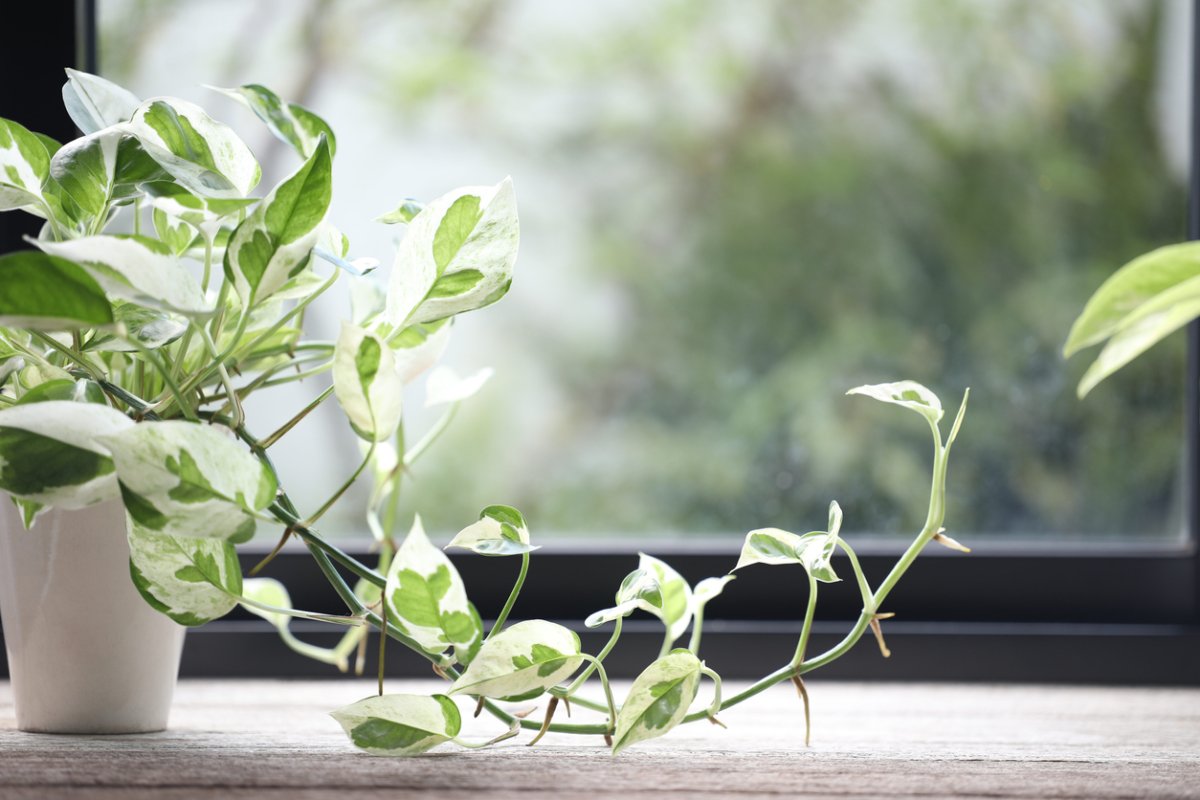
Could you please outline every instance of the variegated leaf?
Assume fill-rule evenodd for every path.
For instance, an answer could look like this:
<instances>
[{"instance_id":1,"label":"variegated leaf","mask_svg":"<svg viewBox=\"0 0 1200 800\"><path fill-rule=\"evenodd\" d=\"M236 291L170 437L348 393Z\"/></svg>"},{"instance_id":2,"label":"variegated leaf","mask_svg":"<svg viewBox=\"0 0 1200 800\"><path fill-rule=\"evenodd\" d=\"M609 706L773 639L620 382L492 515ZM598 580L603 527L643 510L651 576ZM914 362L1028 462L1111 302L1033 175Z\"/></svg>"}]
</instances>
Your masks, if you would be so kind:
<instances>
[{"instance_id":1,"label":"variegated leaf","mask_svg":"<svg viewBox=\"0 0 1200 800\"><path fill-rule=\"evenodd\" d=\"M388 293L387 320L399 329L413 322L429 322L485 306L501 298L509 288L517 254L519 235L516 201L511 180L506 179L495 187L470 187L456 190L430 203L411 222L397 253Z\"/></svg>"},{"instance_id":2,"label":"variegated leaf","mask_svg":"<svg viewBox=\"0 0 1200 800\"><path fill-rule=\"evenodd\" d=\"M126 509L137 524L160 534L245 541L252 537L256 527L254 512L263 509L275 498L276 482L270 471L244 447L217 427L182 421L144 423L100 440L112 453Z\"/></svg>"},{"instance_id":3,"label":"variegated leaf","mask_svg":"<svg viewBox=\"0 0 1200 800\"><path fill-rule=\"evenodd\" d=\"M618 713L613 738L612 751L614 755L634 744L664 735L681 722L698 692L702 663L689 650L676 650L652 663L636 678Z\"/></svg>"},{"instance_id":4,"label":"variegated leaf","mask_svg":"<svg viewBox=\"0 0 1200 800\"><path fill-rule=\"evenodd\" d=\"M331 165L328 145L319 144L309 159L274 189L236 229L227 246L224 263L226 276L234 285L243 301L249 305L269 296L309 264L312 249L318 240L331 196Z\"/></svg>"},{"instance_id":5,"label":"variegated leaf","mask_svg":"<svg viewBox=\"0 0 1200 800\"><path fill-rule=\"evenodd\" d=\"M370 697L330 713L343 728L355 746L371 755L386 756L415 756L457 736L461 729L461 715L453 700L443 695L428 696L403 694L392 694Z\"/></svg>"},{"instance_id":6,"label":"variegated leaf","mask_svg":"<svg viewBox=\"0 0 1200 800\"><path fill-rule=\"evenodd\" d=\"M0 211L23 208L44 217L47 213L43 187L49 179L50 158L45 147L36 135L18 123L0 117Z\"/></svg>"},{"instance_id":7,"label":"variegated leaf","mask_svg":"<svg viewBox=\"0 0 1200 800\"><path fill-rule=\"evenodd\" d=\"M449 693L504 699L524 699L535 696L572 675L582 663L580 639L576 633L558 624L543 620L528 620L505 628L485 643L467 669L454 683Z\"/></svg>"},{"instance_id":8,"label":"variegated leaf","mask_svg":"<svg viewBox=\"0 0 1200 800\"><path fill-rule=\"evenodd\" d=\"M616 605L593 613L585 621L585 626L591 628L616 619L625 617L640 608L661 618L664 601L662 589L655 574L641 566L624 577L615 597Z\"/></svg>"},{"instance_id":9,"label":"variegated leaf","mask_svg":"<svg viewBox=\"0 0 1200 800\"><path fill-rule=\"evenodd\" d=\"M149 605L181 625L197 626L224 616L236 606L242 590L242 575L235 548L227 541L174 536L147 529L128 518L128 534L131 556L131 574L134 585Z\"/></svg>"},{"instance_id":10,"label":"variegated leaf","mask_svg":"<svg viewBox=\"0 0 1200 800\"><path fill-rule=\"evenodd\" d=\"M694 588L692 598L694 613L699 613L707 603L721 594L727 584L737 577L731 574L722 576L706 578L698 583Z\"/></svg>"},{"instance_id":11,"label":"variegated leaf","mask_svg":"<svg viewBox=\"0 0 1200 800\"><path fill-rule=\"evenodd\" d=\"M397 372L392 353L381 338L345 321L335 348L332 370L335 394L352 427L358 435L369 441L385 441L394 434L401 418L402 408L403 383Z\"/></svg>"},{"instance_id":12,"label":"variegated leaf","mask_svg":"<svg viewBox=\"0 0 1200 800\"><path fill-rule=\"evenodd\" d=\"M113 333L96 335L86 343L85 350L129 352L144 349L156 349L179 339L188 327L185 318L166 312L142 307L135 304L119 302L113 306L115 329Z\"/></svg>"},{"instance_id":13,"label":"variegated leaf","mask_svg":"<svg viewBox=\"0 0 1200 800\"><path fill-rule=\"evenodd\" d=\"M336 152L336 139L330 126L321 118L301 105L285 102L269 89L257 84L247 84L234 88L208 87L229 97L244 105L263 121L277 138L293 147L302 158L309 158L315 150L322 134L328 139L331 156Z\"/></svg>"},{"instance_id":14,"label":"variegated leaf","mask_svg":"<svg viewBox=\"0 0 1200 800\"><path fill-rule=\"evenodd\" d=\"M124 129L138 138L146 152L179 183L195 194L211 197L243 197L258 184L261 174L259 165L245 143L227 126L213 119L197 105L175 98L164 97L148 100L138 107Z\"/></svg>"},{"instance_id":15,"label":"variegated leaf","mask_svg":"<svg viewBox=\"0 0 1200 800\"><path fill-rule=\"evenodd\" d=\"M110 126L130 120L141 102L134 94L112 82L92 74L68 68L66 72L68 79L62 90L65 107L71 119L84 134L91 134Z\"/></svg>"},{"instance_id":16,"label":"variegated leaf","mask_svg":"<svg viewBox=\"0 0 1200 800\"><path fill-rule=\"evenodd\" d=\"M834 582L839 581L831 562L836 551L842 518L840 506L834 501L830 506L829 531L814 531L801 536L775 528L761 529L748 532L735 570L757 563L772 565L799 564L815 579L822 582Z\"/></svg>"},{"instance_id":17,"label":"variegated leaf","mask_svg":"<svg viewBox=\"0 0 1200 800\"><path fill-rule=\"evenodd\" d=\"M464 584L457 570L444 553L431 544L417 516L408 535L397 551L388 569L385 596L388 607L388 619L429 653L441 653L453 646L458 662L469 663L482 638L482 623L476 610L468 601Z\"/></svg>"},{"instance_id":18,"label":"variegated leaf","mask_svg":"<svg viewBox=\"0 0 1200 800\"><path fill-rule=\"evenodd\" d=\"M935 427L944 414L939 398L930 390L917 382L907 380L890 383L859 386L848 391L846 395L863 395L880 401L897 405L915 411L927 419Z\"/></svg>"},{"instance_id":19,"label":"variegated leaf","mask_svg":"<svg viewBox=\"0 0 1200 800\"><path fill-rule=\"evenodd\" d=\"M0 325L43 330L66 330L107 326L114 321L113 309L99 284L79 264L29 249L0 256Z\"/></svg>"},{"instance_id":20,"label":"variegated leaf","mask_svg":"<svg viewBox=\"0 0 1200 800\"><path fill-rule=\"evenodd\" d=\"M172 182L162 181L151 181L142 185L155 210L164 213L169 219L184 222L192 226L205 238L217 242L223 223L231 218L235 218L256 201L252 198L223 198L201 197Z\"/></svg>"},{"instance_id":21,"label":"variegated leaf","mask_svg":"<svg viewBox=\"0 0 1200 800\"><path fill-rule=\"evenodd\" d=\"M69 509L81 508L118 496L118 486L110 453L101 440L135 425L128 417L106 406L88 402L50 400L30 405L18 405L0 410L0 488L27 501Z\"/></svg>"},{"instance_id":22,"label":"variegated leaf","mask_svg":"<svg viewBox=\"0 0 1200 800\"><path fill-rule=\"evenodd\" d=\"M123 235L97 235L60 242L38 241L38 245L44 252L81 264L110 296L130 301L140 305L192 316L206 316L215 311L212 302L206 298L198 282L183 263L161 242L141 236Z\"/></svg>"},{"instance_id":23,"label":"variegated leaf","mask_svg":"<svg viewBox=\"0 0 1200 800\"><path fill-rule=\"evenodd\" d=\"M650 603L640 607L659 617L667 628L671 639L678 639L687 629L692 617L691 588L686 580L676 571L663 561L640 552L639 569L652 576L658 585L662 601L661 606L655 607ZM618 603L623 599L618 594Z\"/></svg>"},{"instance_id":24,"label":"variegated leaf","mask_svg":"<svg viewBox=\"0 0 1200 800\"><path fill-rule=\"evenodd\" d=\"M488 556L505 556L531 552L539 548L530 544L530 535L523 517L518 510L509 506L493 505L482 510L478 521L460 531L446 547L456 547L470 550L478 554Z\"/></svg>"}]
</instances>

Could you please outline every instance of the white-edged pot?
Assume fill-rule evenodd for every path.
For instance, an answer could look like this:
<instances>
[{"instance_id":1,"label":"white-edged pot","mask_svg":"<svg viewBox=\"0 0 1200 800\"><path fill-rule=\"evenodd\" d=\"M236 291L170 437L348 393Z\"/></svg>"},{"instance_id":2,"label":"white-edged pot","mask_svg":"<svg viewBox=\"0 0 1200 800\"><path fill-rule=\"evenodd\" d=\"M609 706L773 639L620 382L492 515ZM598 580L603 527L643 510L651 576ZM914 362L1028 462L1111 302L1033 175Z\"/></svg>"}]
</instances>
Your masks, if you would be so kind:
<instances>
[{"instance_id":1,"label":"white-edged pot","mask_svg":"<svg viewBox=\"0 0 1200 800\"><path fill-rule=\"evenodd\" d=\"M161 731L166 727L186 629L149 607L131 583L124 510L119 499L76 511L51 509L38 516L31 530L24 530L16 508L7 496L0 495L0 611L19 728L29 732L115 734Z\"/></svg>"}]
</instances>

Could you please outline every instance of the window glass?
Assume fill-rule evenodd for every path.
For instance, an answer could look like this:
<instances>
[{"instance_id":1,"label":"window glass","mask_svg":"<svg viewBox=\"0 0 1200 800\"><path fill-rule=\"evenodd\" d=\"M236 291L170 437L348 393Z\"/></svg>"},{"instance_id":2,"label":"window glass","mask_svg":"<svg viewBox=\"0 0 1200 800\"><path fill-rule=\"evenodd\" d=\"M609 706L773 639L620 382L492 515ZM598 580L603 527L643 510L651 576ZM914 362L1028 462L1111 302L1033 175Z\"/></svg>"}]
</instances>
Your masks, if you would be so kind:
<instances>
[{"instance_id":1,"label":"window glass","mask_svg":"<svg viewBox=\"0 0 1200 800\"><path fill-rule=\"evenodd\" d=\"M1116 267L1147 249L1183 238L1188 18L1184 2L957 1L568 3L531 0L432 3L100 0L101 72L143 96L170 94L196 100L239 129L264 162L265 186L291 168L293 157L236 105L200 86L260 82L326 116L339 135L333 218L352 240L352 254L390 260L399 231L369 221L407 197L429 199L451 188L514 176L521 205L522 252L512 292L500 305L461 318L446 358L463 371L493 365L497 375L414 471L403 501L439 533L458 528L494 501L518 505L540 535L636 537L734 535L766 524L802 531L822 526L829 499L840 500L849 530L897 536L920 526L927 500L928 435L920 420L842 393L856 384L911 378L933 387L952 410L969 384L972 406L951 466L949 518L957 533L1048 539L1176 538L1180 535L1183 341L1177 335L1079 401L1073 389L1090 359L1060 357L1069 325L1093 289ZM351 473L359 456L355 439L332 402L278 446L280 467L295 496L318 502ZM324 389L323 378L259 395L250 420L265 432ZM361 495L350 494L324 524L338 535L365 535ZM309 333L331 339L348 306L344 293L315 309ZM406 401L410 441L434 422L416 391Z\"/></svg>"}]
</instances>

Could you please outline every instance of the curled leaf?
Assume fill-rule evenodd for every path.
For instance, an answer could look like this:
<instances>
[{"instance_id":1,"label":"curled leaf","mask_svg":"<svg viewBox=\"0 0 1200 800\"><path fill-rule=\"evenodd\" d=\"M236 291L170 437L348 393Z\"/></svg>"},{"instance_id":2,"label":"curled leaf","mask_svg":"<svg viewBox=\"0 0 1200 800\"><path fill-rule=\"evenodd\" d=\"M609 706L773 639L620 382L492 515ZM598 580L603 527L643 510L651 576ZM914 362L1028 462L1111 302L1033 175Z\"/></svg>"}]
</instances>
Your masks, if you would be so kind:
<instances>
[{"instance_id":1,"label":"curled leaf","mask_svg":"<svg viewBox=\"0 0 1200 800\"><path fill-rule=\"evenodd\" d=\"M848 391L846 395L863 395L880 401L897 405L919 413L929 421L931 425L936 425L944 413L939 399L932 391L915 381L906 380L892 383L859 386Z\"/></svg>"},{"instance_id":2,"label":"curled leaf","mask_svg":"<svg viewBox=\"0 0 1200 800\"><path fill-rule=\"evenodd\" d=\"M539 548L530 544L530 536L523 517L514 507L496 505L485 508L481 513L478 521L460 531L446 547L456 547L470 550L478 554L488 556L505 556L531 552Z\"/></svg>"},{"instance_id":3,"label":"curled leaf","mask_svg":"<svg viewBox=\"0 0 1200 800\"><path fill-rule=\"evenodd\" d=\"M405 694L394 694L369 697L332 712L331 716L341 725L356 747L372 755L383 756L411 756L421 754L457 736L461 730L461 715L453 700L443 695L428 696Z\"/></svg>"}]
</instances>

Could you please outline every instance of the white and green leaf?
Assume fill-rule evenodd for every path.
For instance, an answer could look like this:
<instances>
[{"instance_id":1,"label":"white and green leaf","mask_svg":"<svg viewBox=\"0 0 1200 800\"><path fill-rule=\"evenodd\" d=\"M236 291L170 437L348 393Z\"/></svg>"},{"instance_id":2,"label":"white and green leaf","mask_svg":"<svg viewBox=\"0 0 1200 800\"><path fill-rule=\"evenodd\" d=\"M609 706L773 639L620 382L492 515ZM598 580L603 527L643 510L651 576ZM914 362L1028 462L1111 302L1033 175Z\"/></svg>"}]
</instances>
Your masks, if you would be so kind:
<instances>
[{"instance_id":1,"label":"white and green leaf","mask_svg":"<svg viewBox=\"0 0 1200 800\"><path fill-rule=\"evenodd\" d=\"M583 662L579 636L566 627L544 620L528 620L507 627L484 643L473 661L454 683L449 693L504 699L524 699L535 696L571 676Z\"/></svg>"},{"instance_id":2,"label":"white and green leaf","mask_svg":"<svg viewBox=\"0 0 1200 800\"><path fill-rule=\"evenodd\" d=\"M815 531L800 536L777 528L758 529L747 533L735 570L754 564L782 565L799 564L815 579L822 582L835 582L839 581L831 562L836 551L842 516L840 506L835 502L830 505L830 531Z\"/></svg>"},{"instance_id":3,"label":"white and green leaf","mask_svg":"<svg viewBox=\"0 0 1200 800\"><path fill-rule=\"evenodd\" d=\"M247 145L227 126L213 119L197 105L175 98L152 98L138 106L124 129L138 138L146 152L179 183L195 194L211 197L243 197L258 184L262 171Z\"/></svg>"},{"instance_id":4,"label":"white and green leaf","mask_svg":"<svg viewBox=\"0 0 1200 800\"><path fill-rule=\"evenodd\" d=\"M678 649L652 663L635 680L618 713L613 737L612 752L616 754L636 743L663 736L682 721L698 692L702 663L690 651Z\"/></svg>"},{"instance_id":5,"label":"white and green leaf","mask_svg":"<svg viewBox=\"0 0 1200 800\"><path fill-rule=\"evenodd\" d=\"M388 293L387 320L399 329L413 322L431 322L488 305L503 297L511 283L519 242L519 228L515 195L510 178L493 187L469 187L456 190L433 201L413 218L397 252Z\"/></svg>"},{"instance_id":6,"label":"white and green leaf","mask_svg":"<svg viewBox=\"0 0 1200 800\"><path fill-rule=\"evenodd\" d=\"M424 208L424 204L412 198L408 198L401 202L399 206L391 211L376 217L374 221L389 225L393 224L410 223L420 212Z\"/></svg>"},{"instance_id":7,"label":"white and green leaf","mask_svg":"<svg viewBox=\"0 0 1200 800\"><path fill-rule=\"evenodd\" d=\"M227 541L174 536L150 530L128 518L128 535L131 557L130 567L133 584L149 605L181 625L197 626L223 616L235 607L242 592L242 575L235 548Z\"/></svg>"},{"instance_id":8,"label":"white and green leaf","mask_svg":"<svg viewBox=\"0 0 1200 800\"><path fill-rule=\"evenodd\" d=\"M39 241L38 246L48 254L73 261L83 267L110 296L148 307L190 316L207 316L214 311L213 303L206 297L197 280L183 263L161 242L146 237L129 235L97 235L59 242Z\"/></svg>"},{"instance_id":9,"label":"white and green leaf","mask_svg":"<svg viewBox=\"0 0 1200 800\"><path fill-rule=\"evenodd\" d=\"M0 211L15 209L25 209L44 217L47 213L43 187L50 179L50 158L45 146L38 136L14 121L0 118Z\"/></svg>"},{"instance_id":10,"label":"white and green leaf","mask_svg":"<svg viewBox=\"0 0 1200 800\"><path fill-rule=\"evenodd\" d=\"M517 509L509 506L493 505L482 510L478 521L460 531L445 548L464 548L484 556L500 556L517 555L539 549L530 543L530 535L523 516Z\"/></svg>"},{"instance_id":11,"label":"white and green leaf","mask_svg":"<svg viewBox=\"0 0 1200 800\"><path fill-rule=\"evenodd\" d=\"M661 597L661 605L657 607L650 603L639 606L660 619L666 627L672 641L682 635L687 629L692 617L692 590L687 581L676 571L663 561L640 552L639 569L652 576L657 583ZM624 598L618 593L618 603L622 602Z\"/></svg>"},{"instance_id":12,"label":"white and green leaf","mask_svg":"<svg viewBox=\"0 0 1200 800\"><path fill-rule=\"evenodd\" d=\"M138 525L162 534L219 539L242 542L252 538L256 526L255 513L273 501L277 487L273 474L244 447L215 427L181 420L140 424L101 441L112 453L126 510Z\"/></svg>"},{"instance_id":13,"label":"white and green leaf","mask_svg":"<svg viewBox=\"0 0 1200 800\"><path fill-rule=\"evenodd\" d=\"M592 628L616 619L626 617L640 608L661 618L664 599L662 588L653 572L640 567L625 576L615 596L616 605L593 613L586 618L584 626Z\"/></svg>"},{"instance_id":14,"label":"white and green leaf","mask_svg":"<svg viewBox=\"0 0 1200 800\"><path fill-rule=\"evenodd\" d=\"M71 119L84 134L91 134L116 124L130 120L142 102L134 94L112 82L93 74L66 68L67 80L62 89L64 104Z\"/></svg>"},{"instance_id":15,"label":"white and green leaf","mask_svg":"<svg viewBox=\"0 0 1200 800\"><path fill-rule=\"evenodd\" d=\"M443 552L431 544L417 516L409 533L397 551L388 569L385 596L388 607L388 619L429 653L442 653L452 646L459 663L470 663L482 639L482 623L474 606L469 603L463 581L457 570Z\"/></svg>"},{"instance_id":16,"label":"white and green leaf","mask_svg":"<svg viewBox=\"0 0 1200 800\"><path fill-rule=\"evenodd\" d=\"M251 305L270 295L309 265L312 249L319 239L331 196L331 157L327 144L319 144L311 155L293 174L282 181L235 230L226 248L224 266L226 275L246 304Z\"/></svg>"},{"instance_id":17,"label":"white and green leaf","mask_svg":"<svg viewBox=\"0 0 1200 800\"><path fill-rule=\"evenodd\" d=\"M381 338L345 321L335 347L332 371L335 394L352 427L358 435L369 441L385 441L394 434L400 422L402 411L403 381L398 373L392 352Z\"/></svg>"},{"instance_id":18,"label":"white and green leaf","mask_svg":"<svg viewBox=\"0 0 1200 800\"><path fill-rule=\"evenodd\" d=\"M736 575L728 574L720 577L710 577L702 580L694 587L692 596L693 612L698 614L702 612L706 604L721 594L728 583L735 579Z\"/></svg>"},{"instance_id":19,"label":"white and green leaf","mask_svg":"<svg viewBox=\"0 0 1200 800\"><path fill-rule=\"evenodd\" d=\"M277 138L293 147L302 158L309 158L315 150L322 135L328 139L331 156L336 152L336 139L330 126L317 115L299 104L285 102L269 88L256 84L247 84L233 88L208 87L233 99L250 109L264 123Z\"/></svg>"},{"instance_id":20,"label":"white and green leaf","mask_svg":"<svg viewBox=\"0 0 1200 800\"><path fill-rule=\"evenodd\" d=\"M114 322L113 308L97 281L79 264L38 251L26 250L0 256L0 324L11 327L45 330L66 330L109 326Z\"/></svg>"},{"instance_id":21,"label":"white and green leaf","mask_svg":"<svg viewBox=\"0 0 1200 800\"><path fill-rule=\"evenodd\" d=\"M404 694L392 694L369 697L330 713L343 728L356 747L372 755L385 756L411 756L418 755L456 737L461 730L461 715L453 700L445 695L428 696Z\"/></svg>"},{"instance_id":22,"label":"white and green leaf","mask_svg":"<svg viewBox=\"0 0 1200 800\"><path fill-rule=\"evenodd\" d=\"M400 331L389 336L387 340L394 353L398 373L405 384L409 383L436 363L442 356L448 344L452 323L450 319L430 323L410 325Z\"/></svg>"},{"instance_id":23,"label":"white and green leaf","mask_svg":"<svg viewBox=\"0 0 1200 800\"><path fill-rule=\"evenodd\" d=\"M135 425L129 418L109 407L94 403L63 400L49 400L41 403L17 405L0 410L0 489L26 501L69 509L81 508L118 496L118 485L110 452L101 441Z\"/></svg>"},{"instance_id":24,"label":"white and green leaf","mask_svg":"<svg viewBox=\"0 0 1200 800\"><path fill-rule=\"evenodd\" d=\"M942 417L944 412L939 399L931 390L914 381L905 380L897 382L859 386L848 391L846 395L863 395L884 402L907 408L921 415L935 428Z\"/></svg>"}]
</instances>

